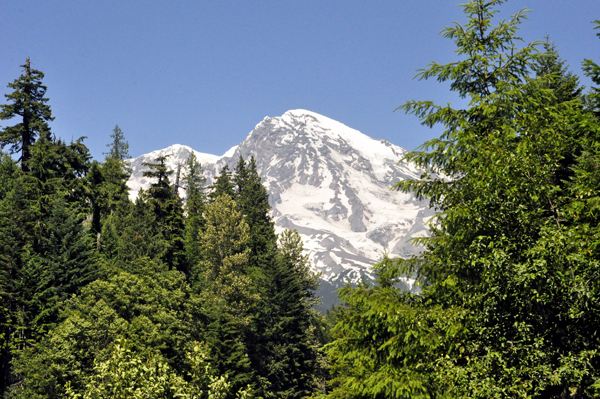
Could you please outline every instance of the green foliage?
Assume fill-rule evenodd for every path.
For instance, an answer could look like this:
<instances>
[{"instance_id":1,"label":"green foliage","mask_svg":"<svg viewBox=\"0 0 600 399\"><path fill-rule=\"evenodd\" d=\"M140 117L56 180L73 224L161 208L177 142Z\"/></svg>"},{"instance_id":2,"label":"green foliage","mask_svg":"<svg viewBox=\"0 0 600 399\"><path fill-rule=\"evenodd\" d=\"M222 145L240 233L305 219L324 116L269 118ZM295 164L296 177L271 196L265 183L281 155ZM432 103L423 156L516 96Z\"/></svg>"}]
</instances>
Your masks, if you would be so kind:
<instances>
[{"instance_id":1,"label":"green foliage","mask_svg":"<svg viewBox=\"0 0 600 399\"><path fill-rule=\"evenodd\" d=\"M577 81L564 67L552 46L545 55L537 53L535 43L517 49L517 27L524 17L523 11L493 27L491 20L501 2L473 0L463 6L469 23L444 29L444 36L455 40L461 61L443 65L433 63L418 76L451 82L451 89L470 101L467 109L437 106L429 101L410 101L399 108L418 116L427 127L441 122L446 129L442 136L409 153L404 159L425 171L420 179L400 181L395 188L427 198L438 213L431 225L432 237L418 240L427 247L422 255L411 260L386 260L375 268L379 278L375 286L345 287L339 295L344 300L329 350L336 377L331 397L441 398L445 397L484 398L528 397L536 398L591 397L600 367L600 358L596 352L600 288L594 223L584 221L595 201L597 152L600 129L596 120L582 109ZM401 276L414 274L422 291L419 295L401 292L396 288Z\"/></svg>"},{"instance_id":2,"label":"green foliage","mask_svg":"<svg viewBox=\"0 0 600 399\"><path fill-rule=\"evenodd\" d=\"M600 66L595 62L591 59L585 59L582 64L582 68L586 76L588 76L597 87L592 87L591 92L586 96L585 101L588 108L598 117L600 117L600 87L597 86L600 85ZM596 20L592 22L595 24L595 29L600 29L600 20ZM600 32L595 34L600 38Z\"/></svg>"},{"instance_id":3,"label":"green foliage","mask_svg":"<svg viewBox=\"0 0 600 399\"><path fill-rule=\"evenodd\" d=\"M165 239L156 222L156 217L147 197L147 193L140 191L135 203L125 202L118 203L115 212L108 216L102 228L102 241L99 249L106 259L112 260L122 267L134 261L145 257L155 260L163 260L168 250L168 243Z\"/></svg>"},{"instance_id":4,"label":"green foliage","mask_svg":"<svg viewBox=\"0 0 600 399\"><path fill-rule=\"evenodd\" d=\"M41 83L44 76L42 72L31 68L28 56L25 64L21 66L24 70L24 74L7 86L14 91L4 96L12 103L5 105L0 105L0 119L8 120L14 117L20 117L22 121L16 125L3 128L0 132L0 148L10 145L11 154L21 151L20 161L24 171L28 170L27 163L31 157L30 148L35 141L36 137L50 131L47 122L53 120L50 108L47 104L48 98L44 98L47 88Z\"/></svg>"},{"instance_id":5,"label":"green foliage","mask_svg":"<svg viewBox=\"0 0 600 399\"><path fill-rule=\"evenodd\" d=\"M125 136L117 124L110 136L114 141L106 146L110 147L109 152L105 153L106 157L106 160L112 159L113 160L125 161L131 157L128 151L129 147L128 141L125 140Z\"/></svg>"},{"instance_id":6,"label":"green foliage","mask_svg":"<svg viewBox=\"0 0 600 399\"><path fill-rule=\"evenodd\" d=\"M253 372L250 365L246 340L251 328L251 311L259 298L249 276L247 243L249 238L249 227L238 210L235 202L227 194L216 198L214 202L208 204L205 210L205 227L201 234L202 252L202 260L194 271L197 283L196 290L200 295L205 322L205 339L215 357L215 366L220 374L229 374L234 388L239 389L253 381Z\"/></svg>"},{"instance_id":7,"label":"green foliage","mask_svg":"<svg viewBox=\"0 0 600 399\"><path fill-rule=\"evenodd\" d=\"M31 323L36 335L42 335L50 329L57 323L60 310L64 301L78 293L80 288L96 279L98 275L96 262L89 237L85 235L82 224L79 218L62 197L58 196L52 201L52 209L31 252L25 254L26 263L21 271L21 281L32 282L31 290L26 301L26 306L32 314Z\"/></svg>"},{"instance_id":8,"label":"green foliage","mask_svg":"<svg viewBox=\"0 0 600 399\"><path fill-rule=\"evenodd\" d=\"M29 168L27 172L18 171L10 159L3 159L2 180L6 183L0 202L0 239L3 244L0 250L0 284L3 288L2 307L6 311L3 326L2 360L2 381L0 389L4 390L9 385L19 381L11 371L9 363L15 352L36 341L58 322L58 315L65 300L78 292L81 287L96 278L96 261L92 255L91 246L84 229L81 203L84 184L80 180L87 167L87 149L79 141L68 146L59 141L49 139L46 135L42 135L30 148Z\"/></svg>"},{"instance_id":9,"label":"green foliage","mask_svg":"<svg viewBox=\"0 0 600 399\"><path fill-rule=\"evenodd\" d=\"M72 389L79 393L85 385L85 378L93 374L94 362L103 362L110 358L111 345L119 336L128 339L131 350L144 357L161 355L178 372L184 372L186 344L196 339L192 324L195 302L190 296L190 291L183 275L177 271L171 271L160 264L147 259L142 259L128 265L127 270L116 269L108 279L95 281L82 289L81 294L69 300L63 315L63 321L42 340L21 352L14 363L15 372L22 376L23 382L22 387L15 387L13 395L20 398L33 397L55 398L63 395L65 384L70 380Z\"/></svg>"},{"instance_id":10,"label":"green foliage","mask_svg":"<svg viewBox=\"0 0 600 399\"><path fill-rule=\"evenodd\" d=\"M236 168L234 180L235 186L235 196L238 208L244 216L250 228L251 233L248 245L250 249L249 260L251 267L259 267L273 262L272 255L277 240L274 229L274 224L270 216L270 206L268 200L268 194L257 171L254 157L251 157L250 161L247 165L241 155Z\"/></svg>"},{"instance_id":11,"label":"green foliage","mask_svg":"<svg viewBox=\"0 0 600 399\"><path fill-rule=\"evenodd\" d=\"M232 198L235 198L234 188L231 173L227 164L222 169L220 175L216 177L215 183L211 186L211 191L208 196L209 202L213 202L219 197L223 195L227 195Z\"/></svg>"},{"instance_id":12,"label":"green foliage","mask_svg":"<svg viewBox=\"0 0 600 399\"><path fill-rule=\"evenodd\" d=\"M2 146L11 145L12 152L22 150L21 168L8 154L0 153L0 396L8 398L101 398L116 397L251 398L256 393L264 397L302 397L312 393L323 332L312 309L317 278L310 274L298 234L284 233L278 249L266 193L252 158L248 164L240 158L234 182L227 167L222 170L208 199L204 192L205 179L197 158L190 156L183 179L187 193L185 212L176 188L171 186L165 157L159 157L143 176L153 179L149 191L141 190L134 204L128 200L128 144L117 125L104 163L92 162L83 138L67 144L51 135L46 123L51 117L40 72L25 66L26 75L13 83L12 105L3 106L1 117L23 116L23 124L4 129L0 139Z\"/></svg>"},{"instance_id":13,"label":"green foliage","mask_svg":"<svg viewBox=\"0 0 600 399\"><path fill-rule=\"evenodd\" d=\"M145 361L130 350L127 340L118 339L113 345L110 358L104 362L95 362L94 369L95 373L89 378L83 395L75 393L68 382L66 388L67 398L75 399L79 398L86 399L127 399L131 398L150 399L155 398L224 399L229 392L231 386L227 381L227 376L216 377L207 361L208 356L206 347L197 343L193 346L193 350L187 353L188 360L192 365L192 370L189 374L192 382L188 382L181 376L176 374L160 356L151 357ZM248 388L237 393L236 398L245 399L252 398L251 392Z\"/></svg>"},{"instance_id":14,"label":"green foliage","mask_svg":"<svg viewBox=\"0 0 600 399\"><path fill-rule=\"evenodd\" d=\"M201 259L201 248L199 238L200 233L204 227L204 211L206 204L206 196L204 190L206 179L203 174L203 170L201 165L197 159L192 151L187 161L185 174L183 179L186 192L186 198L185 211L186 215L185 228L185 241L186 261L190 269L199 263Z\"/></svg>"},{"instance_id":15,"label":"green foliage","mask_svg":"<svg viewBox=\"0 0 600 399\"><path fill-rule=\"evenodd\" d=\"M124 135L117 125L112 136L114 140L113 143L106 145L112 148L106 154L106 158L103 163L93 162L87 176L87 198L91 205L91 214L92 216L90 232L94 235L97 242L97 246L100 247L102 226L107 216L112 215L115 211L118 203L124 201L128 201L129 190L126 184L131 172L125 160L130 157L128 153L128 144L124 139Z\"/></svg>"},{"instance_id":16,"label":"green foliage","mask_svg":"<svg viewBox=\"0 0 600 399\"><path fill-rule=\"evenodd\" d=\"M301 238L296 231L286 230L279 237L279 249L275 262L266 270L267 278L262 291L261 312L257 321L258 338L259 342L256 355L253 362L254 368L268 383L262 395L266 398L302 398L308 396L314 389L314 381L317 368L317 343L313 333L311 308L315 305L314 291L318 285L318 277L310 272L308 257L302 254L303 247Z\"/></svg>"},{"instance_id":17,"label":"green foliage","mask_svg":"<svg viewBox=\"0 0 600 399\"><path fill-rule=\"evenodd\" d=\"M186 272L184 241L184 230L183 209L181 201L177 193L170 185L168 176L174 172L167 169L165 163L168 156L161 156L156 159L156 163L144 163L144 165L150 167L150 171L143 172L143 176L157 179L157 181L151 184L148 194L149 203L152 207L155 215L155 221L167 244L167 250L164 255L164 259L170 266Z\"/></svg>"}]
</instances>

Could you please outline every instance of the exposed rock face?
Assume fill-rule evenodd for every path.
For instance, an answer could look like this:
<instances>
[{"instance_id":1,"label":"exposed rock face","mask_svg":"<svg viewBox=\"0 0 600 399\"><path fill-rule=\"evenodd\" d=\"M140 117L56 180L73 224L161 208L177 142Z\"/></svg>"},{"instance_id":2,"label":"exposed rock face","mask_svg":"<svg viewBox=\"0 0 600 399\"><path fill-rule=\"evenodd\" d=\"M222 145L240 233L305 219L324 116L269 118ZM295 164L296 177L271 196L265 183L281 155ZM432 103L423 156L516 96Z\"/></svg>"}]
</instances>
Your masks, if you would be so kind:
<instances>
[{"instance_id":1,"label":"exposed rock face","mask_svg":"<svg viewBox=\"0 0 600 399\"><path fill-rule=\"evenodd\" d=\"M407 257L419 251L409 242L410 238L427 235L426 221L433 215L425 202L418 201L411 195L389 190L398 180L418 178L419 173L413 166L398 162L407 151L384 140L376 140L327 117L306 110L291 110L280 117L266 118L260 122L244 141L221 157L196 153L205 168L209 184L226 163L232 171L241 154L245 159L255 156L259 173L269 193L276 229L297 229L302 236L315 271L322 272L322 279L336 286L345 278L358 279L362 273L369 275L369 267L380 260L385 250L392 256ZM148 185L141 178L141 163L169 151L174 154L167 163L173 168L186 159L192 149L178 145L139 157L132 161L134 172L128 185L133 189Z\"/></svg>"}]
</instances>

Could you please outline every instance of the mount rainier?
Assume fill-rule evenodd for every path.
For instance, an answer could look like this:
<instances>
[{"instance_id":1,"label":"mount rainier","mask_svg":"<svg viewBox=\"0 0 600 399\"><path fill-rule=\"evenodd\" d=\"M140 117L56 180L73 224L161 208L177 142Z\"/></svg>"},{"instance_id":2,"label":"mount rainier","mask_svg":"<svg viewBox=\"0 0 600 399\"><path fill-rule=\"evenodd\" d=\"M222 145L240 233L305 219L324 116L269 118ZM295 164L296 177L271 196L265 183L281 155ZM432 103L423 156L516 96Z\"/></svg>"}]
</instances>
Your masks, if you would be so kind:
<instances>
[{"instance_id":1,"label":"mount rainier","mask_svg":"<svg viewBox=\"0 0 600 399\"><path fill-rule=\"evenodd\" d=\"M326 291L338 288L346 278L356 281L362 275L371 276L370 267L381 259L385 250L390 256L407 257L420 251L409 242L411 238L427 235L426 222L433 214L425 201L419 201L412 195L390 190L399 180L419 178L420 172L413 167L399 161L407 151L384 140L376 140L327 117L305 110L291 110L279 117L266 117L250 132L244 141L221 156L202 153L182 145L175 145L129 160L133 172L128 182L132 199L140 188L147 188L150 183L141 175L145 169L142 162L152 162L158 156L171 154L166 163L173 171L188 158L192 150L202 164L209 185L226 163L232 171L240 156L246 159L255 156L257 169L268 192L276 230L297 229L302 237L314 271L322 273L321 278ZM410 288L410 280L406 279L406 288Z\"/></svg>"}]
</instances>

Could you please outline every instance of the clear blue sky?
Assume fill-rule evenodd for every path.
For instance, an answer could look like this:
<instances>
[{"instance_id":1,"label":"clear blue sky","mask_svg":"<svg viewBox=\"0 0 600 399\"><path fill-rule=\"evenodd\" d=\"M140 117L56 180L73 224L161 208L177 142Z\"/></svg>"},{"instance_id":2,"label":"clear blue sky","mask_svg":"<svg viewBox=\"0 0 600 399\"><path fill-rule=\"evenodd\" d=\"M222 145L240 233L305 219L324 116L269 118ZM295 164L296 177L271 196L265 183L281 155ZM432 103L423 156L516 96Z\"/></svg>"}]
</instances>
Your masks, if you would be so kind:
<instances>
[{"instance_id":1,"label":"clear blue sky","mask_svg":"<svg viewBox=\"0 0 600 399\"><path fill-rule=\"evenodd\" d=\"M353 1L349 0L296 1L288 0L220 1L37 1L2 1L0 5L0 85L3 94L7 92L5 85L20 75L19 67L29 55L36 68L43 71L55 120L51 125L54 133L66 139L88 136L86 143L96 159L101 159L115 123L121 127L130 144L130 154L135 156L176 143L188 145L199 151L220 155L241 141L266 116L278 116L290 109L303 108L326 115L375 138L384 138L393 143L411 149L440 132L422 127L414 117L392 110L409 99L430 99L440 103L458 102L443 83L413 80L416 71L432 61L449 62L454 60L454 44L438 34L448 24L465 21L458 1L438 0ZM521 31L526 41L538 40L548 34L573 70L579 74L582 58L592 58L600 62L600 43L590 21L600 18L600 0L512 0L501 6L504 17L526 6L532 10Z\"/></svg>"}]
</instances>

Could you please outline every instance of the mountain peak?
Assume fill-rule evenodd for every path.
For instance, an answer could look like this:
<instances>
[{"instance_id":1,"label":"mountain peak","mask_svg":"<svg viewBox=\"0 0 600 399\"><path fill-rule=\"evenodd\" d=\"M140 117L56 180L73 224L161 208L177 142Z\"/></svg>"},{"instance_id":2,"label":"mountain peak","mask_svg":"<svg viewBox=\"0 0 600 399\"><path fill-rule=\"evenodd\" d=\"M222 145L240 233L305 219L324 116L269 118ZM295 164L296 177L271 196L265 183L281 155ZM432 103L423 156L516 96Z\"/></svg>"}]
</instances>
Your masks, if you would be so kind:
<instances>
[{"instance_id":1,"label":"mountain peak","mask_svg":"<svg viewBox=\"0 0 600 399\"><path fill-rule=\"evenodd\" d=\"M419 201L409 194L389 190L399 180L417 178L421 173L412 166L399 162L407 151L384 140L377 140L330 118L305 109L294 109L276 117L265 117L244 140L221 157L211 155L208 162L202 161L209 185L225 164L233 170L240 156L245 158L255 157L257 169L268 192L274 221L278 233L286 228L296 229L303 238L305 250L309 253L314 270L322 272L322 278L330 283L339 282L346 278L357 279L364 273L369 274L369 267L380 259L386 250L391 256L409 256L419 250L411 244L410 238L427 234L425 222L430 216L425 202ZM183 146L173 146L135 159L134 166L142 166L143 159L176 149L181 154L169 158L169 162L188 157L191 148ZM129 183L131 188L138 188L150 184L142 177L142 168L134 168L135 172Z\"/></svg>"}]
</instances>

